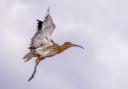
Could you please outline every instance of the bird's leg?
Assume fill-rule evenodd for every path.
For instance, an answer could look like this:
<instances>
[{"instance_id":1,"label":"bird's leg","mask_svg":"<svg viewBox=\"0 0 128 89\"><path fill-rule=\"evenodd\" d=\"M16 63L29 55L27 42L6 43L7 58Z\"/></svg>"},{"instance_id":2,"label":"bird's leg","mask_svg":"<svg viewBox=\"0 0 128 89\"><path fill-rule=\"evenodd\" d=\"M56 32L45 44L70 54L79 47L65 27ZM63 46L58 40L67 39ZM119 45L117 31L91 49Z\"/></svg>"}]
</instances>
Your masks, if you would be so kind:
<instances>
[{"instance_id":1,"label":"bird's leg","mask_svg":"<svg viewBox=\"0 0 128 89\"><path fill-rule=\"evenodd\" d=\"M35 64L34 70L31 76L28 80L29 81L30 81L34 78L35 72L36 74L37 69L36 69L40 61L39 59Z\"/></svg>"},{"instance_id":2,"label":"bird's leg","mask_svg":"<svg viewBox=\"0 0 128 89\"><path fill-rule=\"evenodd\" d=\"M29 81L30 81L34 78L35 72L36 74L37 69L36 69L40 61L41 60L39 60L35 62L35 65L34 70L31 76L28 80Z\"/></svg>"},{"instance_id":3,"label":"bird's leg","mask_svg":"<svg viewBox=\"0 0 128 89\"><path fill-rule=\"evenodd\" d=\"M38 58L41 59L43 58L43 55L38 55Z\"/></svg>"},{"instance_id":4,"label":"bird's leg","mask_svg":"<svg viewBox=\"0 0 128 89\"><path fill-rule=\"evenodd\" d=\"M37 70L37 67L40 61L44 59L41 55L38 55L38 57L35 61L35 65L34 70L31 76L28 80L29 81L31 81L34 77L35 74Z\"/></svg>"}]
</instances>

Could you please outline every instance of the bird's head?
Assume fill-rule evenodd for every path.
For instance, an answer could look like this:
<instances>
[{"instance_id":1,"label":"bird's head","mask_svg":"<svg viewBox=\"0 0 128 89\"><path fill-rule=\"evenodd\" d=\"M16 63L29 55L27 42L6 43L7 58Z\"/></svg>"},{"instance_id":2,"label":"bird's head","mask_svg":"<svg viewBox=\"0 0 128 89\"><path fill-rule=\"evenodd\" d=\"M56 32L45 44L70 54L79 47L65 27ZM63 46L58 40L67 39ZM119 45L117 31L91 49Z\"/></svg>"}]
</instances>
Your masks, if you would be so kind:
<instances>
[{"instance_id":1,"label":"bird's head","mask_svg":"<svg viewBox=\"0 0 128 89\"><path fill-rule=\"evenodd\" d=\"M79 45L75 44L74 44L70 42L66 42L62 45L66 47L66 48L75 47L79 47L83 49L85 48Z\"/></svg>"}]
</instances>

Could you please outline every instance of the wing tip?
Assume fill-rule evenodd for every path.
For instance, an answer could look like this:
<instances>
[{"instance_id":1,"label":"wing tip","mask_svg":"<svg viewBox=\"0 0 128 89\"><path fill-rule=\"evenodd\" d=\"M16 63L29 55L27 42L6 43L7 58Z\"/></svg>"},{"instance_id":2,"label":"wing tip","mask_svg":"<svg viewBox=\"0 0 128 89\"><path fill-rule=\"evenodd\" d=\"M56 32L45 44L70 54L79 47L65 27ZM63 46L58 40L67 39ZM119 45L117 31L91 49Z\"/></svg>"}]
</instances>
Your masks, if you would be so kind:
<instances>
[{"instance_id":1,"label":"wing tip","mask_svg":"<svg viewBox=\"0 0 128 89\"><path fill-rule=\"evenodd\" d=\"M48 6L46 14L47 15L51 14L50 13L50 6Z\"/></svg>"}]
</instances>

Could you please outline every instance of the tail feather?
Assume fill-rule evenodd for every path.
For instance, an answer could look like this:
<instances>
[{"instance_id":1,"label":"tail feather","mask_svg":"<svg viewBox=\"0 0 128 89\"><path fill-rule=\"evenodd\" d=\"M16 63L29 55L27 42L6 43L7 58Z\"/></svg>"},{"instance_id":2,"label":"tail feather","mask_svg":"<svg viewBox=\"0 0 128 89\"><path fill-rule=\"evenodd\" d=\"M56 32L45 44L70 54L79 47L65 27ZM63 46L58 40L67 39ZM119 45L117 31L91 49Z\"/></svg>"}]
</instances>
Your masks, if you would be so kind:
<instances>
[{"instance_id":1,"label":"tail feather","mask_svg":"<svg viewBox=\"0 0 128 89\"><path fill-rule=\"evenodd\" d=\"M23 58L25 61L24 62L29 61L33 56L34 58L34 51L30 51L30 52L26 54ZM27 60L25 60L25 59L26 59Z\"/></svg>"}]
</instances>

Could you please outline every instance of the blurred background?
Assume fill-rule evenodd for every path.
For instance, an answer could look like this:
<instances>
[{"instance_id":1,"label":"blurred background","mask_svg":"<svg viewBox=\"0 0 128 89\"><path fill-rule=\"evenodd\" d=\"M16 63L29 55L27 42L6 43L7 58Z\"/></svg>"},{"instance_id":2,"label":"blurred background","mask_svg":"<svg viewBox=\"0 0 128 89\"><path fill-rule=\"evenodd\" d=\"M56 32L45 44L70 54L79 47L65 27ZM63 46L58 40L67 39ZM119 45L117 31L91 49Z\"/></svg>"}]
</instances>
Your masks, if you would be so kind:
<instances>
[{"instance_id":1,"label":"blurred background","mask_svg":"<svg viewBox=\"0 0 128 89\"><path fill-rule=\"evenodd\" d=\"M128 1L126 0L1 0L0 3L0 57L0 89L128 89L128 43ZM43 20L48 6L50 7L50 13L56 25L56 28L52 35L55 42L62 44L66 41L81 45L86 49L82 50L78 48L72 48L67 50L61 54L55 56L42 61L38 67L38 70L33 80L29 82L27 81L31 74L33 70L34 64L34 59L26 63L24 63L22 59L25 54L30 50L26 49L29 47L30 41L36 30L37 23L36 19Z\"/></svg>"}]
</instances>

